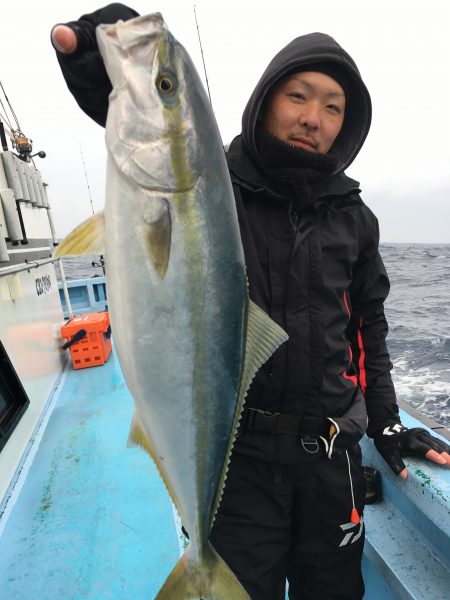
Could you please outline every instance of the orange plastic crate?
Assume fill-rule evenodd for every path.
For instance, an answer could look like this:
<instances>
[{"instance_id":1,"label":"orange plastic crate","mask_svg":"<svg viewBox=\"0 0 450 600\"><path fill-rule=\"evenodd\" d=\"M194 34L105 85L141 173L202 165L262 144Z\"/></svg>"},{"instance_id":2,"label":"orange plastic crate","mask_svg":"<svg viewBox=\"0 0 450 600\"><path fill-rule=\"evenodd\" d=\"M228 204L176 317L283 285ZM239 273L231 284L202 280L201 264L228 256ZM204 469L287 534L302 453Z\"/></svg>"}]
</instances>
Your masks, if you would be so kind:
<instances>
[{"instance_id":1,"label":"orange plastic crate","mask_svg":"<svg viewBox=\"0 0 450 600\"><path fill-rule=\"evenodd\" d=\"M78 369L95 366L102 365L107 361L112 349L110 330L109 312L96 312L74 317L61 328L61 334L69 343L80 330L86 330L86 336L70 345L70 351L74 369Z\"/></svg>"}]
</instances>

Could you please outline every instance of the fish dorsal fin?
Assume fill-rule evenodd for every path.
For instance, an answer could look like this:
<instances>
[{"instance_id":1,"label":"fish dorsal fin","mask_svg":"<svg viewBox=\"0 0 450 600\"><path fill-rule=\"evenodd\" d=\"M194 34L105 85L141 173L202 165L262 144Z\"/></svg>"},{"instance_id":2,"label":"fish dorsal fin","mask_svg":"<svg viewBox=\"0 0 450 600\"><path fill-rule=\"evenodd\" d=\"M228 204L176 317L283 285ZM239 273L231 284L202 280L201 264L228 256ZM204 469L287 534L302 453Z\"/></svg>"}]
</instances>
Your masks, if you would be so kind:
<instances>
[{"instance_id":1,"label":"fish dorsal fin","mask_svg":"<svg viewBox=\"0 0 450 600\"><path fill-rule=\"evenodd\" d=\"M211 526L220 501L228 470L228 464L242 412L246 395L253 379L260 368L272 355L278 347L288 339L287 333L277 324L260 308L253 302L249 300L247 315L247 324L244 355L244 363L242 369L237 402L230 440L222 474L212 512Z\"/></svg>"},{"instance_id":2,"label":"fish dorsal fin","mask_svg":"<svg viewBox=\"0 0 450 600\"><path fill-rule=\"evenodd\" d=\"M165 476L158 456L144 429L139 413L135 410L132 420L127 445L129 447L139 447L145 450L149 454L156 466L160 475L177 510L180 517L183 522L183 514L181 510L180 504L177 499L170 483Z\"/></svg>"},{"instance_id":3,"label":"fish dorsal fin","mask_svg":"<svg viewBox=\"0 0 450 600\"><path fill-rule=\"evenodd\" d=\"M72 256L87 254L104 254L105 232L104 216L103 211L94 215L82 223L66 236L57 249L55 253L55 257Z\"/></svg>"}]
</instances>

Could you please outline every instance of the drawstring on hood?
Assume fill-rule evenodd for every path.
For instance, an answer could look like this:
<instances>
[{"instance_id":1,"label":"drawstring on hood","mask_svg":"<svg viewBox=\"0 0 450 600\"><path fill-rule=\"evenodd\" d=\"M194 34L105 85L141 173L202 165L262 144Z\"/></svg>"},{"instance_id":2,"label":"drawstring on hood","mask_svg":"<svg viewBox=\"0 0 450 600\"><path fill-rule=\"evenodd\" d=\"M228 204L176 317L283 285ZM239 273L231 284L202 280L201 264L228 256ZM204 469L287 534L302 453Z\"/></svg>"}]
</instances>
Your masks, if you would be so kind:
<instances>
[{"instance_id":1,"label":"drawstring on hood","mask_svg":"<svg viewBox=\"0 0 450 600\"><path fill-rule=\"evenodd\" d=\"M257 143L257 127L264 101L275 84L287 75L295 72L314 71L315 64L318 71L328 73L342 85L346 94L346 106L343 126L330 151L336 158L333 175L340 173L350 165L360 150L369 130L371 121L371 102L369 93L352 58L332 37L321 33L311 33L295 39L278 53L269 64L255 88L243 113L242 126L242 141L256 166L263 166Z\"/></svg>"}]
</instances>

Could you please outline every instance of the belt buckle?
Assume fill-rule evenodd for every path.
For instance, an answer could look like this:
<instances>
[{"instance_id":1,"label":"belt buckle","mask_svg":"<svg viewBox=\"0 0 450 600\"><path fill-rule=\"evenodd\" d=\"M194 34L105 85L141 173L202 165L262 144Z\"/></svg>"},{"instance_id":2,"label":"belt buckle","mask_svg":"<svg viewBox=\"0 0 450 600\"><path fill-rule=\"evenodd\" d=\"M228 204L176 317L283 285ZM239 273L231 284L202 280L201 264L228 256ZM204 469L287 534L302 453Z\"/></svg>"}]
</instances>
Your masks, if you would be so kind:
<instances>
[{"instance_id":1,"label":"belt buckle","mask_svg":"<svg viewBox=\"0 0 450 600\"><path fill-rule=\"evenodd\" d=\"M312 454L315 454L319 452L319 444L317 438L305 439L301 437L298 439L300 439L301 445L305 452ZM313 447L310 450L309 446Z\"/></svg>"}]
</instances>

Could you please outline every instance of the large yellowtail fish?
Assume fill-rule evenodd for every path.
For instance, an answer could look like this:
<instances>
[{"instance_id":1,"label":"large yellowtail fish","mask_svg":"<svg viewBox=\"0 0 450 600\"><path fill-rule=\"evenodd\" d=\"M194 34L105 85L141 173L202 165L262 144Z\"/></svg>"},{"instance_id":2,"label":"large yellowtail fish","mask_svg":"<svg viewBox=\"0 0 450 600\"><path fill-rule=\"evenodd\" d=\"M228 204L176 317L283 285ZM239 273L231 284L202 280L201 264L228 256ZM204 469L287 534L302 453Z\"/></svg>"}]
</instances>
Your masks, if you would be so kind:
<instances>
[{"instance_id":1,"label":"large yellowtail fish","mask_svg":"<svg viewBox=\"0 0 450 600\"><path fill-rule=\"evenodd\" d=\"M185 49L172 37L159 13L97 28L97 39L112 85L106 129L108 164L104 215L98 215L76 228L59 247L58 255L100 252L105 246L107 289L114 338L123 374L136 406L129 440L144 447L153 458L190 537L190 544L158 594L157 600L250 600L248 595L229 568L207 540L224 485L228 464L246 392L257 370L288 336L248 299L244 260L234 200L220 135L201 81Z\"/></svg>"}]
</instances>

